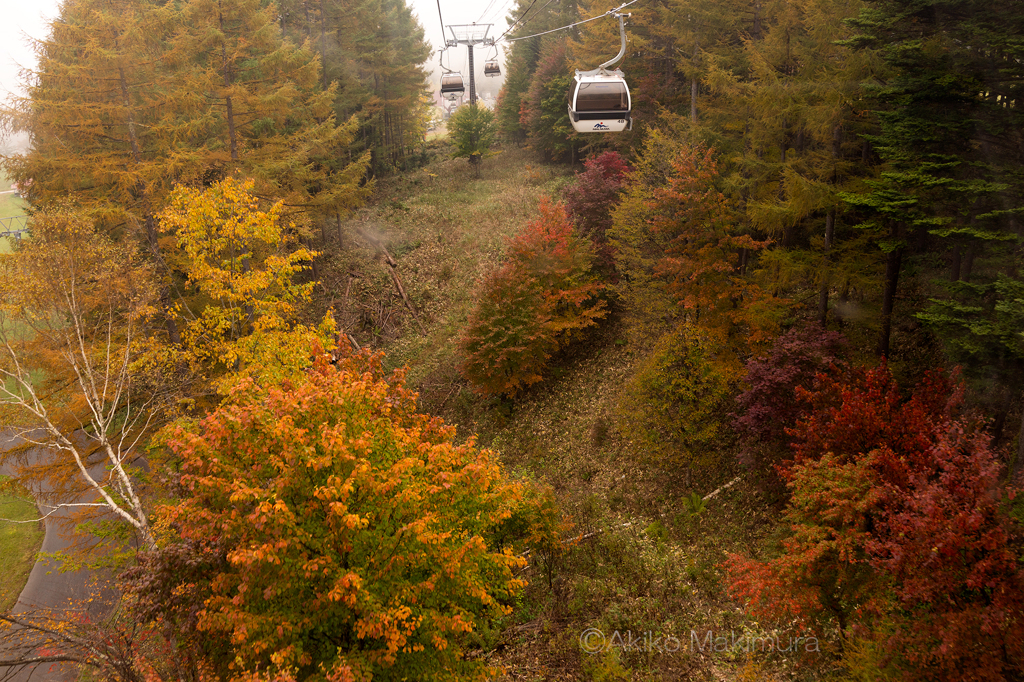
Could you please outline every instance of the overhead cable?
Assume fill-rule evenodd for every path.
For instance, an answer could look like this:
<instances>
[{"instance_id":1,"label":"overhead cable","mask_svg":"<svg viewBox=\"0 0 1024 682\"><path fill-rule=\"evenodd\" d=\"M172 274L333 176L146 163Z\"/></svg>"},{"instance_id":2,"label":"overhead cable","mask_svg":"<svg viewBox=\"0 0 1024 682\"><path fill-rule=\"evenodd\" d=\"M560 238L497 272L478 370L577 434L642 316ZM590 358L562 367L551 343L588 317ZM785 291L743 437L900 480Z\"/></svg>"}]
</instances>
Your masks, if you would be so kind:
<instances>
[{"instance_id":1,"label":"overhead cable","mask_svg":"<svg viewBox=\"0 0 1024 682\"><path fill-rule=\"evenodd\" d=\"M495 43L499 41L519 24L530 10L536 4L537 0L533 0L530 5L515 22L513 22L505 32L495 40Z\"/></svg>"},{"instance_id":2,"label":"overhead cable","mask_svg":"<svg viewBox=\"0 0 1024 682\"><path fill-rule=\"evenodd\" d=\"M440 0L437 0L437 5L439 17L442 33L442 38L446 46L447 44L447 40L444 31L445 23L444 25L442 14L441 16Z\"/></svg>"},{"instance_id":3,"label":"overhead cable","mask_svg":"<svg viewBox=\"0 0 1024 682\"><path fill-rule=\"evenodd\" d=\"M483 23L483 19L492 8L497 0L490 0L490 1L479 18L476 23Z\"/></svg>"},{"instance_id":4,"label":"overhead cable","mask_svg":"<svg viewBox=\"0 0 1024 682\"><path fill-rule=\"evenodd\" d=\"M505 39L507 42L513 42L545 35L559 31L565 30L614 14L638 1L639 0L633 0L613 9L609 10L603 14L584 20L579 21L565 26L531 35Z\"/></svg>"}]
</instances>

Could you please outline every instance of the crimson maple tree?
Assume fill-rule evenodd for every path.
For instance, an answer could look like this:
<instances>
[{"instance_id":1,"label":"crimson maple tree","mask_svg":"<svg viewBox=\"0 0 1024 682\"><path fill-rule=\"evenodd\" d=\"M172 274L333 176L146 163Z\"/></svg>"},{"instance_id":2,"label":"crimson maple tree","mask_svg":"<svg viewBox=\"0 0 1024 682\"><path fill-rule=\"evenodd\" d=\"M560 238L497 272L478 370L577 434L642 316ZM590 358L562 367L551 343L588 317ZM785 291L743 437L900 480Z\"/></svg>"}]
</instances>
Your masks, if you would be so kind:
<instances>
[{"instance_id":1,"label":"crimson maple tree","mask_svg":"<svg viewBox=\"0 0 1024 682\"><path fill-rule=\"evenodd\" d=\"M840 333L823 331L818 325L793 328L776 339L767 354L747 360L745 382L748 388L736 397L737 410L733 426L746 443L744 458L750 460L759 473L774 479L774 466L789 454L787 430L793 428L801 418L808 418L809 404L797 398L797 389L814 386L818 373L829 376L843 368L846 340Z\"/></svg>"}]
</instances>

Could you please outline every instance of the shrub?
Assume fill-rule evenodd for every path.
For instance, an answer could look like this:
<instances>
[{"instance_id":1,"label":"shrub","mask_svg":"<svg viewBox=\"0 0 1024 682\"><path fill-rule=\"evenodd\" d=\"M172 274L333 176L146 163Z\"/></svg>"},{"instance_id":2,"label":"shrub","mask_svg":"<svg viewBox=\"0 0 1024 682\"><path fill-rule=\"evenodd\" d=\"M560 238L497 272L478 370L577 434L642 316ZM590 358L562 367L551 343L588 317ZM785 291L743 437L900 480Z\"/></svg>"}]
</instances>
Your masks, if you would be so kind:
<instances>
[{"instance_id":1,"label":"shrub","mask_svg":"<svg viewBox=\"0 0 1024 682\"><path fill-rule=\"evenodd\" d=\"M594 324L606 314L606 304L598 296L602 288L592 275L593 249L589 243L575 235L561 205L542 200L538 219L530 223L510 242L508 256L504 265L484 279L477 306L461 339L462 371L479 392L513 396L525 387L541 380L548 361L557 350L567 345L579 331Z\"/></svg>"},{"instance_id":2,"label":"shrub","mask_svg":"<svg viewBox=\"0 0 1024 682\"><path fill-rule=\"evenodd\" d=\"M243 680L254 674L290 674L301 680L380 679L485 679L494 675L483 660L466 660L465 647L477 631L504 617L523 583L511 571L523 563L497 536L510 537L509 518L552 517L552 512L522 513L524 486L507 480L493 452L477 448L472 440L456 444L454 427L415 412L416 395L403 387L400 373L386 382L379 358L364 354L343 358L336 369L321 355L305 380L261 391L251 381L237 386L228 402L197 424L177 424L167 430L164 442L180 462L183 499L157 509L169 547L144 562L132 581L136 596L152 617L185 630L184 643L197 642L219 679Z\"/></svg>"},{"instance_id":3,"label":"shrub","mask_svg":"<svg viewBox=\"0 0 1024 682\"><path fill-rule=\"evenodd\" d=\"M685 324L675 331L663 336L625 389L620 405L620 425L624 433L657 463L679 466L708 466L714 462L724 428L724 407L730 395L734 377L729 369L714 360L715 344L710 336L695 326Z\"/></svg>"}]
</instances>

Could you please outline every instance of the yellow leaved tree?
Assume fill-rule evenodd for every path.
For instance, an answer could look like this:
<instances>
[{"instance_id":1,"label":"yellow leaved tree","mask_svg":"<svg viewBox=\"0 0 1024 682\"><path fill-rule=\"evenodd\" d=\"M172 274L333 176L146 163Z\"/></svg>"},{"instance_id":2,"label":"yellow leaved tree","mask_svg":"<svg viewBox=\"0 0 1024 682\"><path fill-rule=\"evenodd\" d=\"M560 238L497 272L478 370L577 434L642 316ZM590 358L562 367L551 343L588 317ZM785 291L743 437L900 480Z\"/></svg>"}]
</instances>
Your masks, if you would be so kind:
<instances>
[{"instance_id":1,"label":"yellow leaved tree","mask_svg":"<svg viewBox=\"0 0 1024 682\"><path fill-rule=\"evenodd\" d=\"M261 382L292 376L312 362L310 349L316 341L322 347L331 347L334 336L334 321L329 314L317 327L299 322L300 307L308 300L314 283L297 281L317 254L298 245L296 225L283 219L281 201L262 211L259 200L253 195L253 181L229 178L202 190L180 187L171 194L168 207L160 214L161 231L174 242L167 259L186 279L174 309L181 332L181 346L160 346L155 356L189 369L198 382L200 394L205 384L223 394L242 377L252 376Z\"/></svg>"}]
</instances>

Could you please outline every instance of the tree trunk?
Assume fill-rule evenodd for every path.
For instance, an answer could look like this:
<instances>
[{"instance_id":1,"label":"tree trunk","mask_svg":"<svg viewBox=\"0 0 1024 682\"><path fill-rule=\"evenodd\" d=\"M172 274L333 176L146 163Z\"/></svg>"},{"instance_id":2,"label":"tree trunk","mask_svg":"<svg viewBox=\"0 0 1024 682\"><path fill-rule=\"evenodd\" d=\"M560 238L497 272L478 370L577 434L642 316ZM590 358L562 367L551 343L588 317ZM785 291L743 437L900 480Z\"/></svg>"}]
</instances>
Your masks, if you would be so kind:
<instances>
[{"instance_id":1,"label":"tree trunk","mask_svg":"<svg viewBox=\"0 0 1024 682\"><path fill-rule=\"evenodd\" d=\"M327 70L327 54L326 24L327 20L323 0L320 0L320 21L321 63L321 76L322 86L324 90L328 89L329 85Z\"/></svg>"},{"instance_id":2,"label":"tree trunk","mask_svg":"<svg viewBox=\"0 0 1024 682\"><path fill-rule=\"evenodd\" d=\"M974 259L976 254L973 244L968 247L962 265L960 279L965 282L969 281L972 273Z\"/></svg>"},{"instance_id":3,"label":"tree trunk","mask_svg":"<svg viewBox=\"0 0 1024 682\"><path fill-rule=\"evenodd\" d=\"M226 117L228 127L230 158L234 161L239 160L237 139L232 100L231 95L225 95ZM226 39L222 46L222 70L223 82L226 89L230 87L232 82L226 47ZM224 20L222 10L219 16L219 27L222 34L224 34Z\"/></svg>"},{"instance_id":4,"label":"tree trunk","mask_svg":"<svg viewBox=\"0 0 1024 682\"><path fill-rule=\"evenodd\" d=\"M696 124L698 121L697 100L698 96L698 81L695 76L691 81L691 110L690 114L692 123Z\"/></svg>"},{"instance_id":5,"label":"tree trunk","mask_svg":"<svg viewBox=\"0 0 1024 682\"><path fill-rule=\"evenodd\" d=\"M900 271L903 249L901 245L888 253L886 261L885 286L883 295L881 329L877 351L880 357L888 358L890 354L890 342L892 315ZM897 230L894 226L891 233L893 237L897 237Z\"/></svg>"},{"instance_id":6,"label":"tree trunk","mask_svg":"<svg viewBox=\"0 0 1024 682\"><path fill-rule=\"evenodd\" d=\"M1007 481L1012 484L1021 468L1022 462L1024 459L1024 410L1022 410L1021 423L1019 430L1015 458L1008 472Z\"/></svg>"},{"instance_id":7,"label":"tree trunk","mask_svg":"<svg viewBox=\"0 0 1024 682\"><path fill-rule=\"evenodd\" d=\"M830 287L829 274L829 263L830 259L829 254L834 240L835 218L835 210L833 209L827 214L825 230L824 247L826 265L822 283L819 291L818 314L818 321L822 327L827 327L827 318Z\"/></svg>"},{"instance_id":8,"label":"tree trunk","mask_svg":"<svg viewBox=\"0 0 1024 682\"><path fill-rule=\"evenodd\" d=\"M157 270L163 280L160 286L160 301L169 340L174 345L181 344L180 333L173 317L170 313L172 306L172 296L167 282L171 275L162 255L158 239L156 220L151 209L148 188L140 177L135 184L135 191L140 204L146 240L157 266ZM132 155L132 160L137 168L142 164L141 150L137 136L136 126L132 112L127 80L123 67L118 67L121 93L127 117L127 127Z\"/></svg>"}]
</instances>

